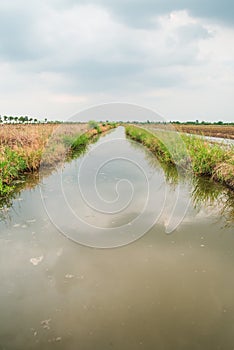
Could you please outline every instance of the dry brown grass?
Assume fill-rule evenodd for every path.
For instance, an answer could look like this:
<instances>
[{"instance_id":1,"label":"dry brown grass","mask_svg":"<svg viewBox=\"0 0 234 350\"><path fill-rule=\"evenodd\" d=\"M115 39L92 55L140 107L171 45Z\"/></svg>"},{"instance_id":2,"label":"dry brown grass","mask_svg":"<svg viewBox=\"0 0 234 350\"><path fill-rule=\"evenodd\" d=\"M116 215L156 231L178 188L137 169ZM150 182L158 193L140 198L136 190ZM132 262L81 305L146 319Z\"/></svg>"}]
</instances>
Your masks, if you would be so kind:
<instances>
[{"instance_id":1,"label":"dry brown grass","mask_svg":"<svg viewBox=\"0 0 234 350\"><path fill-rule=\"evenodd\" d=\"M171 124L157 124L151 123L152 124L147 124L143 125L148 129L156 128L154 129L172 130L171 131L175 130L186 133L202 135L206 136L223 138L234 139L234 126L228 125L203 125L199 124L197 125L177 124L169 123Z\"/></svg>"},{"instance_id":2,"label":"dry brown grass","mask_svg":"<svg viewBox=\"0 0 234 350\"><path fill-rule=\"evenodd\" d=\"M41 124L43 125L37 124L39 125L0 125L0 146L7 146L13 149L17 149L21 147L29 147L33 149L38 149L44 146L52 132L56 129L57 125L49 124Z\"/></svg>"},{"instance_id":3,"label":"dry brown grass","mask_svg":"<svg viewBox=\"0 0 234 350\"><path fill-rule=\"evenodd\" d=\"M0 125L0 146L7 146L13 149L17 149L21 147L29 147L34 150L42 149L46 144L52 134L54 139L55 135L59 136L63 135L74 136L81 133L87 131L87 124L40 124L32 125Z\"/></svg>"},{"instance_id":4,"label":"dry brown grass","mask_svg":"<svg viewBox=\"0 0 234 350\"><path fill-rule=\"evenodd\" d=\"M113 125L102 126L98 125L99 129L90 129L87 124L73 124L49 124L27 125L0 125L0 196L6 196L14 190L14 181L26 173L36 172L40 169L43 175L48 173L48 170L54 169L62 164L80 151L84 149L81 139L86 139L87 143L97 134L111 129ZM76 142L78 147L73 147Z\"/></svg>"},{"instance_id":5,"label":"dry brown grass","mask_svg":"<svg viewBox=\"0 0 234 350\"><path fill-rule=\"evenodd\" d=\"M225 162L222 163L217 165L215 168L214 175L214 179L219 181L224 182L231 188L234 189L234 156L232 151L232 155L230 157L229 161L225 163Z\"/></svg>"},{"instance_id":6,"label":"dry brown grass","mask_svg":"<svg viewBox=\"0 0 234 350\"><path fill-rule=\"evenodd\" d=\"M216 137L234 139L234 126L218 125L182 125L184 124L179 125L173 124L173 125L178 131L187 133L203 135L212 137Z\"/></svg>"},{"instance_id":7,"label":"dry brown grass","mask_svg":"<svg viewBox=\"0 0 234 350\"><path fill-rule=\"evenodd\" d=\"M58 153L59 155L54 157L55 159L59 157L61 152L64 154L65 150L65 147L62 143L62 138L67 137L74 137L86 131L87 129L87 124L57 124L15 125L8 125L0 125L0 160L4 161L4 152L5 148L9 148L17 153L21 157L23 158L26 163L27 169L32 170L36 170L40 165L41 159L46 149L48 144L53 144L53 150L54 154ZM61 151L61 147L64 149Z\"/></svg>"},{"instance_id":8,"label":"dry brown grass","mask_svg":"<svg viewBox=\"0 0 234 350\"><path fill-rule=\"evenodd\" d=\"M60 124L54 129L47 142L45 146L43 151L41 163L42 167L50 166L54 166L56 164L62 163L65 161L66 157L69 153L70 147L75 138L84 133L87 132L88 126L87 124Z\"/></svg>"}]
</instances>

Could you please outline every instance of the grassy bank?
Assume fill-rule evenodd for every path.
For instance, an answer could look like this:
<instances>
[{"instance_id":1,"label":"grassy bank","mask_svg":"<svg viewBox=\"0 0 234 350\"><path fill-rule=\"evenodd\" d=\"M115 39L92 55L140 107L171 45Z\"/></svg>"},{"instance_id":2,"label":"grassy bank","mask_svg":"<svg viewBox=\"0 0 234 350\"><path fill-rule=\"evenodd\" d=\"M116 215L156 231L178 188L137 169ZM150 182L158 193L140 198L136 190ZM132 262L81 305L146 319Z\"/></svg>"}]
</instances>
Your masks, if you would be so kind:
<instances>
[{"instance_id":1,"label":"grassy bank","mask_svg":"<svg viewBox=\"0 0 234 350\"><path fill-rule=\"evenodd\" d=\"M141 143L148 148L151 152L155 154L160 161L166 163L174 165L187 172L190 172L198 176L207 176L225 184L234 189L234 148L225 148L218 144L211 144L204 139L186 135L162 131L160 132L146 130L142 128L131 125L132 126L126 126L126 134L134 140Z\"/></svg>"},{"instance_id":2,"label":"grassy bank","mask_svg":"<svg viewBox=\"0 0 234 350\"><path fill-rule=\"evenodd\" d=\"M94 142L100 134L104 133L110 130L111 129L116 127L116 123L109 123L107 124L99 125L73 139L71 143L70 144L69 151L68 156L69 154L72 158L75 156L77 156L85 150L90 142Z\"/></svg>"},{"instance_id":3,"label":"grassy bank","mask_svg":"<svg viewBox=\"0 0 234 350\"><path fill-rule=\"evenodd\" d=\"M77 152L85 148L92 138L101 133L107 131L116 125L110 123L106 125L95 125L94 129L85 124L68 124L52 125L48 124L40 125L0 125L0 196L6 196L14 190L14 181L28 173L37 172L42 163L44 167L52 167L60 163L65 161L67 156L73 152Z\"/></svg>"}]
</instances>

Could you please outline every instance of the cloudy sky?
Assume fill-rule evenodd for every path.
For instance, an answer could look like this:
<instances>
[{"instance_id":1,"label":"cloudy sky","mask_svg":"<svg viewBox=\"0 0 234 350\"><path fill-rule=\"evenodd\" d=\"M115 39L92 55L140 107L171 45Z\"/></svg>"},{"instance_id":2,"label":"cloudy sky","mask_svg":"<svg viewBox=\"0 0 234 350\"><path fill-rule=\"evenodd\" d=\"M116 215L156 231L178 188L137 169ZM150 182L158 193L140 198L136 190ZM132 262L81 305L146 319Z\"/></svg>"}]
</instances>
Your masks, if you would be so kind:
<instances>
[{"instance_id":1,"label":"cloudy sky","mask_svg":"<svg viewBox=\"0 0 234 350\"><path fill-rule=\"evenodd\" d=\"M234 2L229 0L91 0L0 0L0 115L26 115L37 117L55 119L66 119L78 112L94 105L112 102L126 102L141 105L159 112L168 120L217 120L234 121Z\"/></svg>"}]
</instances>

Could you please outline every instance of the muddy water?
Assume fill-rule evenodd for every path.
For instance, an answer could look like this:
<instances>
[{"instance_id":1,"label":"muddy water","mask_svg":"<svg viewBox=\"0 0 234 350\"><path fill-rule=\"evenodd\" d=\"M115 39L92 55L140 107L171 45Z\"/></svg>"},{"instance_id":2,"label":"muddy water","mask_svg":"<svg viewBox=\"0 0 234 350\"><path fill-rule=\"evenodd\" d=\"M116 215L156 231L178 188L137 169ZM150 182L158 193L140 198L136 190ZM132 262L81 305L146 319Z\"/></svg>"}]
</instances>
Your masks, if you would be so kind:
<instances>
[{"instance_id":1,"label":"muddy water","mask_svg":"<svg viewBox=\"0 0 234 350\"><path fill-rule=\"evenodd\" d=\"M21 192L1 211L0 234L0 349L79 349L83 350L126 349L157 349L161 350L202 349L210 350L221 349L230 350L234 348L234 261L233 194L223 187L204 180L182 179L171 169L162 169L155 159L141 146L124 139L124 130L119 128L99 140L97 144L90 147L90 152L66 165L60 170L41 180L39 185ZM110 249L96 249L84 245L120 245L128 240L133 242L118 248ZM96 181L99 197L93 188L92 175L95 169L97 174ZM147 187L151 189L152 198L148 197ZM139 212L144 214L137 223ZM104 236L99 228L104 227ZM141 230L148 231L142 236ZM116 232L111 229L121 227Z\"/></svg>"}]
</instances>

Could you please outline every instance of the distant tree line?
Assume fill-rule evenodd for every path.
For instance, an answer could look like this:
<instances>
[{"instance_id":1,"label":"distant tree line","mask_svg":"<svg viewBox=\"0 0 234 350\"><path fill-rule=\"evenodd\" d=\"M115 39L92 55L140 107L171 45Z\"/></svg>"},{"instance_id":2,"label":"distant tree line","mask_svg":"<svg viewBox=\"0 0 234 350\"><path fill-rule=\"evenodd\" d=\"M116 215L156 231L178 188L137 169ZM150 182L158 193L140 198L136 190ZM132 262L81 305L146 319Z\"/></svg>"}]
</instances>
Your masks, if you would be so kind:
<instances>
[{"instance_id":1,"label":"distant tree line","mask_svg":"<svg viewBox=\"0 0 234 350\"><path fill-rule=\"evenodd\" d=\"M0 114L0 124L35 124L44 123L48 123L48 121L46 117L44 120L39 120L36 118L34 118L26 116L19 116L21 117L15 116L5 116L7 115L1 116Z\"/></svg>"},{"instance_id":2,"label":"distant tree line","mask_svg":"<svg viewBox=\"0 0 234 350\"><path fill-rule=\"evenodd\" d=\"M220 121L211 122L203 121L196 120L195 122L193 121L179 122L181 121L172 121L169 123L175 124L192 125L234 125L234 122L224 122L220 120Z\"/></svg>"},{"instance_id":3,"label":"distant tree line","mask_svg":"<svg viewBox=\"0 0 234 350\"><path fill-rule=\"evenodd\" d=\"M105 121L89 121L90 127L93 122L94 128L98 127L95 125L99 123L100 123L104 126L109 124L166 124L170 124L193 125L227 125L231 126L234 125L234 122L224 122L220 120L220 121L215 122L199 121L198 119L194 121L172 121L168 122L164 121L149 121L151 120L143 121L139 121L135 120L131 121L123 121L111 122L107 120ZM46 117L42 120L39 119L26 116L5 116L7 115L1 116L0 114L0 124L61 124L65 123L68 124L84 123L86 122L76 121L61 121L57 120L53 121L49 121Z\"/></svg>"},{"instance_id":4,"label":"distant tree line","mask_svg":"<svg viewBox=\"0 0 234 350\"><path fill-rule=\"evenodd\" d=\"M0 124L64 124L62 123L71 124L84 124L87 122L75 121L70 120L66 121L57 120L51 121L46 118L42 119L40 119L34 118L26 116L19 116L21 117L15 116L5 116L7 115L1 116L0 114ZM94 126L98 125L98 123L107 124L114 124L107 121L104 123L105 122L101 122L91 121L88 123L94 123Z\"/></svg>"},{"instance_id":5,"label":"distant tree line","mask_svg":"<svg viewBox=\"0 0 234 350\"><path fill-rule=\"evenodd\" d=\"M227 125L231 126L234 125L234 122L227 122L219 121L215 122L199 121L200 120L192 121L168 121L170 122L162 121L152 121L149 120L145 121L128 121L123 123L136 124L172 124L191 125ZM122 123L121 121L120 123Z\"/></svg>"}]
</instances>

